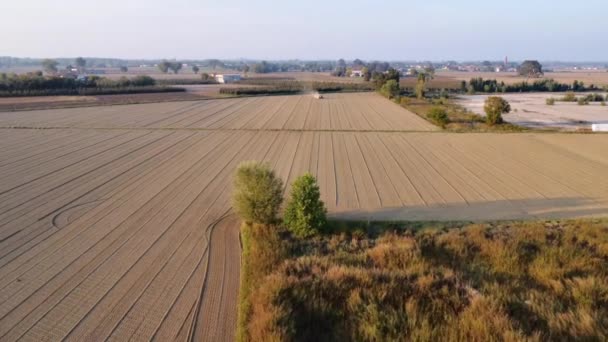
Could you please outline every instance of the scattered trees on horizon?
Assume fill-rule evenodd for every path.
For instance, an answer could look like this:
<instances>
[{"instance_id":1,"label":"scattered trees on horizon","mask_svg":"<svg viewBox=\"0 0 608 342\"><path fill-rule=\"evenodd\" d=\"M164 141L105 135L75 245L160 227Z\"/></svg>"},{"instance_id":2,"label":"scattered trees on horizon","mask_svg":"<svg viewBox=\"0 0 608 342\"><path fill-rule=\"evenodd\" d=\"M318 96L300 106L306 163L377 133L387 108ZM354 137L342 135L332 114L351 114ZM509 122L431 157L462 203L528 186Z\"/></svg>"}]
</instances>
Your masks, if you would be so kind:
<instances>
[{"instance_id":1,"label":"scattered trees on horizon","mask_svg":"<svg viewBox=\"0 0 608 342\"><path fill-rule=\"evenodd\" d=\"M174 74L177 74L182 67L182 63L180 62L170 62L165 60L157 65L159 70L163 73L167 73L170 69Z\"/></svg>"},{"instance_id":2,"label":"scattered trees on horizon","mask_svg":"<svg viewBox=\"0 0 608 342\"><path fill-rule=\"evenodd\" d=\"M526 60L519 66L518 71L519 75L529 77L539 77L543 75L542 66L538 61L534 60Z\"/></svg>"},{"instance_id":3,"label":"scattered trees on horizon","mask_svg":"<svg viewBox=\"0 0 608 342\"><path fill-rule=\"evenodd\" d=\"M158 69L163 73L167 73L169 69L169 67L171 63L167 61L164 61L158 64Z\"/></svg>"},{"instance_id":4,"label":"scattered trees on horizon","mask_svg":"<svg viewBox=\"0 0 608 342\"><path fill-rule=\"evenodd\" d=\"M174 74L178 74L178 73L182 68L182 63L178 62L173 62L175 63L170 63L169 69L171 69L171 70Z\"/></svg>"},{"instance_id":5,"label":"scattered trees on horizon","mask_svg":"<svg viewBox=\"0 0 608 342\"><path fill-rule=\"evenodd\" d=\"M80 73L85 71L85 68L87 64L87 61L82 57L77 57L75 60L75 64L78 71Z\"/></svg>"},{"instance_id":6,"label":"scattered trees on horizon","mask_svg":"<svg viewBox=\"0 0 608 342\"><path fill-rule=\"evenodd\" d=\"M41 62L44 71L51 74L57 72L58 70L57 65L58 67L58 63L56 60L52 59L45 59Z\"/></svg>"},{"instance_id":7,"label":"scattered trees on horizon","mask_svg":"<svg viewBox=\"0 0 608 342\"><path fill-rule=\"evenodd\" d=\"M126 66L121 66L120 69L120 71L124 73L128 72L128 67Z\"/></svg>"},{"instance_id":8,"label":"scattered trees on horizon","mask_svg":"<svg viewBox=\"0 0 608 342\"><path fill-rule=\"evenodd\" d=\"M259 63L255 63L252 68L253 72L256 73L262 73L281 72L285 72L289 70L289 65L286 64L270 63L266 61L262 61Z\"/></svg>"},{"instance_id":9,"label":"scattered trees on horizon","mask_svg":"<svg viewBox=\"0 0 608 342\"><path fill-rule=\"evenodd\" d=\"M220 68L224 68L225 66L225 65L221 60L217 59L211 59L207 61L207 65L213 69L215 70L216 69L219 67Z\"/></svg>"}]
</instances>

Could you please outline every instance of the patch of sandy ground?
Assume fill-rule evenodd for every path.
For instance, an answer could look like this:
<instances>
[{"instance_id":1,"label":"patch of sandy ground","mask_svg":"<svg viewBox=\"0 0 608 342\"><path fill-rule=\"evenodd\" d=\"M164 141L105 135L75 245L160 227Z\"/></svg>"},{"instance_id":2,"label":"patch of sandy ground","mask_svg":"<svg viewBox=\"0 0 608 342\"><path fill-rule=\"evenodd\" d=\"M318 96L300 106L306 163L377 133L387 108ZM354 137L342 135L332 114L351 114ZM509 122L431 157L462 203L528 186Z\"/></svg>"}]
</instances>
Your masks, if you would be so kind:
<instances>
[{"instance_id":1,"label":"patch of sandy ground","mask_svg":"<svg viewBox=\"0 0 608 342\"><path fill-rule=\"evenodd\" d=\"M567 130L590 129L593 123L608 123L608 106L601 106L599 102L593 102L588 105L579 105L575 102L565 102L557 101L551 106L546 104L546 99L552 97L558 99L564 96L564 93L519 93L517 94L498 94L509 102L512 108L511 113L504 115L504 119L512 123L526 127L541 128L555 128ZM463 95L458 97L457 103L474 112L481 115L485 115L483 108L485 101L489 95ZM584 96L584 93L578 93L577 96Z\"/></svg>"}]
</instances>

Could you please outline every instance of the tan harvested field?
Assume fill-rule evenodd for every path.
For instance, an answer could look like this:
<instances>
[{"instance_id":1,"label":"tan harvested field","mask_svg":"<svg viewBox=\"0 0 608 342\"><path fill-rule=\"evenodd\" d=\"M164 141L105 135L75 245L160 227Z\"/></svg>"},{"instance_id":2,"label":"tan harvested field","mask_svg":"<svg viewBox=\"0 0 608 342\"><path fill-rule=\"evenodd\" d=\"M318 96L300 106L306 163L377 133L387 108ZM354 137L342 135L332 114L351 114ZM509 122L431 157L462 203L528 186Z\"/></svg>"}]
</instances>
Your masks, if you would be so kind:
<instances>
[{"instance_id":1,"label":"tan harvested field","mask_svg":"<svg viewBox=\"0 0 608 342\"><path fill-rule=\"evenodd\" d=\"M175 129L222 129L307 130L372 131L436 131L436 127L412 113L374 93L359 93L357 94L327 94L323 100L318 100L309 95L270 97L256 97L188 102L161 103L140 105L79 108L49 111L44 110L40 111L18 112L1 114L0 127L19 127L40 128L47 127L70 128L74 127L99 128L152 128Z\"/></svg>"},{"instance_id":2,"label":"tan harvested field","mask_svg":"<svg viewBox=\"0 0 608 342\"><path fill-rule=\"evenodd\" d=\"M240 259L237 222L230 213L231 176L236 165L243 160L267 160L288 184L307 170L318 176L324 200L333 216L364 219L462 220L602 216L608 215L608 136L544 134L456 134L432 132L412 114L375 95L338 95L319 104L304 97L276 97L169 104L104 107L0 114L0 184L0 340L168 340L232 340L234 331ZM15 129L8 126L56 127L52 129ZM313 114L306 106L317 106L326 112Z\"/></svg>"}]
</instances>

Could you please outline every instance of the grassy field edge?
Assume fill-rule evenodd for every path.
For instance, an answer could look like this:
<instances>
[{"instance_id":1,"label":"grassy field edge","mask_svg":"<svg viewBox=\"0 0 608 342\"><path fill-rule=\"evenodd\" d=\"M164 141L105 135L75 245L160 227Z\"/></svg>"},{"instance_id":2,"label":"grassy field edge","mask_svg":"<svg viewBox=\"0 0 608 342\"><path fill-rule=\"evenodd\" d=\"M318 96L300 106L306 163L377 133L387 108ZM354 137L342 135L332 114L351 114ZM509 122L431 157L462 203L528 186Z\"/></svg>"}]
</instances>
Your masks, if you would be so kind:
<instances>
[{"instance_id":1,"label":"grassy field edge","mask_svg":"<svg viewBox=\"0 0 608 342\"><path fill-rule=\"evenodd\" d=\"M301 338L306 339L362 338L366 340L398 339L407 336L414 339L454 338L458 340L489 340L600 339L608 335L608 327L603 317L608 299L607 274L608 246L606 218L556 220L432 221L357 221L331 220L323 234L305 239L295 237L279 226L241 226L243 242L243 259L237 341ZM484 324L475 324L481 318Z\"/></svg>"},{"instance_id":2,"label":"grassy field edge","mask_svg":"<svg viewBox=\"0 0 608 342\"><path fill-rule=\"evenodd\" d=\"M240 240L242 252L241 253L241 258L240 281L238 298L237 317L236 340L238 342L243 342L247 341L247 323L249 319L251 311L251 306L249 300L249 296L251 292L251 272L249 259L251 246L251 231L246 223L242 222L240 226Z\"/></svg>"}]
</instances>

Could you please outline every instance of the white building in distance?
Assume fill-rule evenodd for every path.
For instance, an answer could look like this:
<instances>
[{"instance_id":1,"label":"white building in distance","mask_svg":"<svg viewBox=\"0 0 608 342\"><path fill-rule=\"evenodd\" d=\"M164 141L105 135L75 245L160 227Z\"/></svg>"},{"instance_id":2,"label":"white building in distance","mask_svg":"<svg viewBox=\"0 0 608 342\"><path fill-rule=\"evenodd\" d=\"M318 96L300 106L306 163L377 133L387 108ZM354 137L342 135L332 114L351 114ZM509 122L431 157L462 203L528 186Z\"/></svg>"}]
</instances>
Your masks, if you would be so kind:
<instances>
[{"instance_id":1,"label":"white building in distance","mask_svg":"<svg viewBox=\"0 0 608 342\"><path fill-rule=\"evenodd\" d=\"M239 74L217 74L219 75L215 75L215 80L219 83L223 84L236 82L241 80L241 75Z\"/></svg>"},{"instance_id":2,"label":"white building in distance","mask_svg":"<svg viewBox=\"0 0 608 342\"><path fill-rule=\"evenodd\" d=\"M365 76L363 74L363 70L361 69L353 69L351 73L351 77L361 77Z\"/></svg>"}]
</instances>

